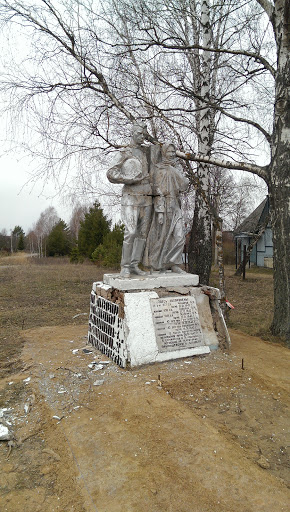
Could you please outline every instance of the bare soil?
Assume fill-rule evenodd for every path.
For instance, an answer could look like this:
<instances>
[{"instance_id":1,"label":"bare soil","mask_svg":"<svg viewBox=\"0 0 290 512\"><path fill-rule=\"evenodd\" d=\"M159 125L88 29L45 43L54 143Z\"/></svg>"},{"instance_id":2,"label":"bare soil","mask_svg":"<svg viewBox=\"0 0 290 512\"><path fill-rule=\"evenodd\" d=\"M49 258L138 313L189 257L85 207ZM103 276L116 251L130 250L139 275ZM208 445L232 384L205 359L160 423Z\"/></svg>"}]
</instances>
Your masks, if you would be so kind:
<instances>
[{"instance_id":1,"label":"bare soil","mask_svg":"<svg viewBox=\"0 0 290 512\"><path fill-rule=\"evenodd\" d=\"M25 507L28 512L125 512L154 511L185 512L280 512L288 510L289 497L289 366L290 352L286 347L231 329L232 348L229 354L218 351L209 355L126 370L119 369L111 360L96 369L87 366L94 361L105 361L105 357L96 350L86 354L87 314L91 283L99 278L97 269L90 265L72 267L64 264L40 267L32 264L5 267L3 261L0 269L1 291L1 318L3 338L1 345L2 369L0 408L2 419L13 433L12 443L0 442L0 511L22 512Z\"/></svg>"}]
</instances>

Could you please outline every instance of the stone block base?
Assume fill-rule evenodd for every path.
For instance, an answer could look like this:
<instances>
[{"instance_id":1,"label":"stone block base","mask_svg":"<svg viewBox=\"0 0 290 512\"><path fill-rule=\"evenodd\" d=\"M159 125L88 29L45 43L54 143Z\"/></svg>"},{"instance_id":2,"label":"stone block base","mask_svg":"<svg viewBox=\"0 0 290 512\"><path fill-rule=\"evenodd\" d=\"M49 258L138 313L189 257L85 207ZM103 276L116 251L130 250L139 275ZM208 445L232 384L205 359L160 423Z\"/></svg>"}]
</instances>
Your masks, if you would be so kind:
<instances>
[{"instance_id":1,"label":"stone block base","mask_svg":"<svg viewBox=\"0 0 290 512\"><path fill-rule=\"evenodd\" d=\"M118 276L109 275L109 279L104 275L104 282L94 282L91 298L88 341L121 367L134 366L202 354L206 354L222 345L228 349L230 342L226 326L219 305L219 291L213 288L188 285L174 286L177 281L172 281L172 275L168 276L168 281L164 275L161 287L159 280L150 279L150 289L146 280L145 289L140 288L140 278L123 280L137 283L137 289L132 287L126 290L127 284L116 289L111 283L117 284ZM192 282L192 277L188 274L188 282Z\"/></svg>"}]
</instances>

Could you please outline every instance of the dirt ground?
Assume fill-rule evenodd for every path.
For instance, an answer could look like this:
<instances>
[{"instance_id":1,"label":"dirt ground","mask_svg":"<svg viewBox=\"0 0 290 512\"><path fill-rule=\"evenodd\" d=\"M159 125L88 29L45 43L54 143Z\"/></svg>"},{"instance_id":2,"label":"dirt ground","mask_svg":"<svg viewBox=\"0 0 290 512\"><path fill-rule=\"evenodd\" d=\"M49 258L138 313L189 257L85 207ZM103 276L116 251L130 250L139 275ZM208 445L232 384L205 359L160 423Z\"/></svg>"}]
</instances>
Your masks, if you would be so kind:
<instances>
[{"instance_id":1,"label":"dirt ground","mask_svg":"<svg viewBox=\"0 0 290 512\"><path fill-rule=\"evenodd\" d=\"M11 512L96 512L236 512L278 512L288 510L290 477L289 470L289 349L231 329L232 347L230 354L218 352L208 355L125 370L118 367L96 350L86 345L87 324L79 294L86 293L86 278L76 273L86 271L76 269L73 286L80 287L74 308L71 296L62 299L52 280L53 270L50 271L51 292L60 303L63 299L63 318L55 315L55 324L44 306L44 325L30 326L22 329L22 320L18 324L18 336L8 341L3 376L0 382L0 420L13 434L12 442L2 441L0 445L0 510ZM13 295L12 275L0 268L3 287ZM21 286L26 282L25 274L33 276L33 270L14 270L19 280L18 293L22 296ZM8 340L9 323L6 308L7 294L3 292L4 332ZM65 280L68 290L71 285L64 269L57 274L59 281ZM47 286L47 298L51 303L50 309L56 312L61 305L56 306ZM69 309L73 323L67 325L66 313ZM11 350L16 343L22 350Z\"/></svg>"}]
</instances>

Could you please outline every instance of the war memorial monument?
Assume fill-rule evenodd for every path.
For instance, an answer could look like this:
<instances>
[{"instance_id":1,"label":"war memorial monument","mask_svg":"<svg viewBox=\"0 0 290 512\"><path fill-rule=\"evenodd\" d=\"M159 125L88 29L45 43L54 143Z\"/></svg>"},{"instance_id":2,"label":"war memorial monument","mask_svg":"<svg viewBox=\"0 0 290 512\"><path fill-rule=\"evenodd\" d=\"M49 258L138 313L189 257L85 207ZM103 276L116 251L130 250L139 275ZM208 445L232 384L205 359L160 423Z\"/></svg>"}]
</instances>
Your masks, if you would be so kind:
<instances>
[{"instance_id":1,"label":"war memorial monument","mask_svg":"<svg viewBox=\"0 0 290 512\"><path fill-rule=\"evenodd\" d=\"M188 181L177 164L175 145L169 142L162 145L144 145L147 131L144 122L135 122L132 127L132 136L130 145L118 151L107 174L110 183L123 184L121 204L121 216L125 229L120 273L103 275L103 282L94 282L91 296L88 341L122 367L139 365L202 354L206 354L220 346L229 348L230 341L226 325L219 304L219 289L199 285L199 276L185 272L182 268L182 256L185 240L184 226L180 202L180 194L188 188ZM148 268L147 272L139 268L140 262L144 268Z\"/></svg>"}]
</instances>

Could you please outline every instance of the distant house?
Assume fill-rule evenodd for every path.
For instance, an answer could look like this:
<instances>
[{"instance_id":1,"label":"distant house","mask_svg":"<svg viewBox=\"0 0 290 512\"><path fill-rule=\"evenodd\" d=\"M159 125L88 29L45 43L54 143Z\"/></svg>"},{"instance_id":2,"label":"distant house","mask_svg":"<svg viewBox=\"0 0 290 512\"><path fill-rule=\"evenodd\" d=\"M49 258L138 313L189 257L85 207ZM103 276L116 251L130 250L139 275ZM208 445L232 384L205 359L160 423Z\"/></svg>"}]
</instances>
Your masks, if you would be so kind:
<instances>
[{"instance_id":1,"label":"distant house","mask_svg":"<svg viewBox=\"0 0 290 512\"><path fill-rule=\"evenodd\" d=\"M248 247L261 228L269 214L269 199L268 195L264 200L242 223L237 229L235 233L236 251L236 267L238 267L243 259L244 250L244 246ZM252 250L250 258L249 265L253 264L257 266L273 268L273 247L271 223L269 219L265 230Z\"/></svg>"}]
</instances>

